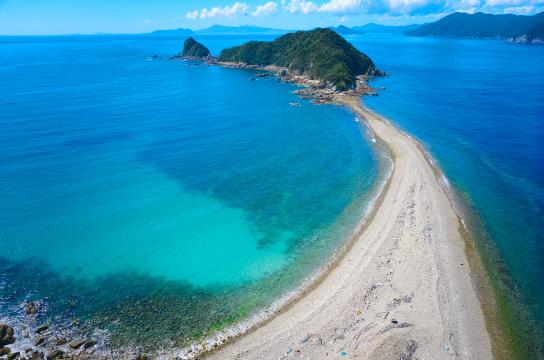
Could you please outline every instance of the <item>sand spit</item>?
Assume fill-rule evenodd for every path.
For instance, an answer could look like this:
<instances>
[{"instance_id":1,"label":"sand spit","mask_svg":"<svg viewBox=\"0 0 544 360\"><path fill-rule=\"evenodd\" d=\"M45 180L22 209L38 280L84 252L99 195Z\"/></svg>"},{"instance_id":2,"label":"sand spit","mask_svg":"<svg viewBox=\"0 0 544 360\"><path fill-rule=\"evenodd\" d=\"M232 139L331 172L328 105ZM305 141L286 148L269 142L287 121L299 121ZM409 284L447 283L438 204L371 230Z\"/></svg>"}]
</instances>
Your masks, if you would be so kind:
<instances>
[{"instance_id":1,"label":"sand spit","mask_svg":"<svg viewBox=\"0 0 544 360\"><path fill-rule=\"evenodd\" d=\"M375 114L363 108L358 97L338 95L337 101L352 107L359 117L364 118L376 137L388 146L394 159L394 169L370 221L359 234L343 257L311 291L262 326L209 355L208 359L329 359L334 358L357 359L492 359L491 342L485 324L483 312L476 293L464 248L465 244L460 231L463 225L444 189L444 184L436 174L418 143Z\"/></svg>"}]
</instances>

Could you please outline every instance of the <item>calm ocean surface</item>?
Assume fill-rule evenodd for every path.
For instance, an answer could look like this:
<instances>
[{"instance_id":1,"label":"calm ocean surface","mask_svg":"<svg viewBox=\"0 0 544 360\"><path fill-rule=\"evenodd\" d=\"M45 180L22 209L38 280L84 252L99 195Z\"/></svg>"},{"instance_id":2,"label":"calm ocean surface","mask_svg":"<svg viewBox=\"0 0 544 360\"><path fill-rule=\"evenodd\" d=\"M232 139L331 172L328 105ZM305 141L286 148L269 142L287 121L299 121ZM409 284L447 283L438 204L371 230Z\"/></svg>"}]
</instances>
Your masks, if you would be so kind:
<instances>
[{"instance_id":1,"label":"calm ocean surface","mask_svg":"<svg viewBox=\"0 0 544 360\"><path fill-rule=\"evenodd\" d=\"M331 106L313 106L290 93L295 87L272 79L252 81L253 72L196 65L164 59L178 52L183 39L155 39L139 37L68 37L60 38L0 38L0 258L0 313L17 321L18 306L24 299L46 299L43 316L62 321L76 316L109 330L115 343L154 341L157 337L179 343L242 317L296 286L338 246L364 210L367 195L378 177L379 157L349 111ZM379 96L366 98L365 103L421 140L478 215L489 238L484 243L500 260L498 272L528 311L535 333L541 333L544 320L544 245L541 227L544 222L544 98L544 47L511 45L499 41L443 40L371 34L347 38L391 76L376 80L373 85L387 87ZM216 55L222 48L248 41L249 37L218 37L199 37ZM289 107L291 101L302 102L302 107ZM147 60L153 54L160 55L158 60Z\"/></svg>"},{"instance_id":2,"label":"calm ocean surface","mask_svg":"<svg viewBox=\"0 0 544 360\"><path fill-rule=\"evenodd\" d=\"M362 126L348 110L332 106L315 106L292 93L296 88L272 78L250 81L257 72L219 68L166 59L180 51L183 41L142 38L88 37L2 39L0 46L0 115L0 317L17 323L21 301L43 298L42 319L63 323L77 316L111 332L114 344L182 343L249 314L297 286L313 271L317 269L343 241L364 210L366 198L378 175L378 155L372 151ZM213 50L248 40L242 37L225 41L223 37L207 39ZM303 104L299 107L288 106L293 100ZM160 58L152 61L147 58L155 54Z\"/></svg>"}]
</instances>

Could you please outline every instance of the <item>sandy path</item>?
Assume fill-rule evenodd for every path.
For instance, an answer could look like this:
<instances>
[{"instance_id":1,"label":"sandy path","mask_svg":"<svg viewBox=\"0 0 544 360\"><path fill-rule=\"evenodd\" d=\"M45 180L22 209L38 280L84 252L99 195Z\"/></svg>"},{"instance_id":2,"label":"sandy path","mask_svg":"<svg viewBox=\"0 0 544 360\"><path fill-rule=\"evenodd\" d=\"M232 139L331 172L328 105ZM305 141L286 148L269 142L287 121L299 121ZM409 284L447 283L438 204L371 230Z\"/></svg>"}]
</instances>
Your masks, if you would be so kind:
<instances>
[{"instance_id":1,"label":"sandy path","mask_svg":"<svg viewBox=\"0 0 544 360\"><path fill-rule=\"evenodd\" d=\"M353 244L352 248L312 291L264 325L210 355L210 359L405 359L492 359L490 342L480 304L471 281L470 271L464 249L464 241L459 232L459 220L429 163L416 143L397 129L361 107L358 99L347 99L378 137L388 145L395 160L395 165L389 184L376 209L375 216Z\"/></svg>"}]
</instances>

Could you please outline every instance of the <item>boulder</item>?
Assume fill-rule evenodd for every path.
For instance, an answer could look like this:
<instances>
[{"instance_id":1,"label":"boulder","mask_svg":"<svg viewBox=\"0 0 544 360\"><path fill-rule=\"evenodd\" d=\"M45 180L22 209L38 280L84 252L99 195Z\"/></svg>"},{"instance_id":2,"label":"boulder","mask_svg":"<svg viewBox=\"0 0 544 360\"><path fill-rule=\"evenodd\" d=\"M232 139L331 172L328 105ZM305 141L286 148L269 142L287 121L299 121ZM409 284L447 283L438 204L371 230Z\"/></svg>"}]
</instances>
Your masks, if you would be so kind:
<instances>
[{"instance_id":1,"label":"boulder","mask_svg":"<svg viewBox=\"0 0 544 360\"><path fill-rule=\"evenodd\" d=\"M36 333L41 333L47 330L48 328L49 330L49 324L45 324L38 326L36 329Z\"/></svg>"},{"instance_id":2,"label":"boulder","mask_svg":"<svg viewBox=\"0 0 544 360\"><path fill-rule=\"evenodd\" d=\"M88 340L83 344L83 348L86 349L90 348L97 344L97 341L93 340Z\"/></svg>"},{"instance_id":3,"label":"boulder","mask_svg":"<svg viewBox=\"0 0 544 360\"><path fill-rule=\"evenodd\" d=\"M20 352L18 351L16 352L12 352L7 355L7 360L13 360L19 358L20 354Z\"/></svg>"},{"instance_id":4,"label":"boulder","mask_svg":"<svg viewBox=\"0 0 544 360\"><path fill-rule=\"evenodd\" d=\"M73 349L79 349L84 343L85 345L86 340L78 339L73 339L69 344L69 346Z\"/></svg>"},{"instance_id":5,"label":"boulder","mask_svg":"<svg viewBox=\"0 0 544 360\"><path fill-rule=\"evenodd\" d=\"M0 322L0 347L2 347L6 345L13 344L15 341L14 333L14 329L6 324L1 324Z\"/></svg>"},{"instance_id":6,"label":"boulder","mask_svg":"<svg viewBox=\"0 0 544 360\"><path fill-rule=\"evenodd\" d=\"M58 338L57 340L56 338L55 344L58 345L63 345L67 343L67 339L65 338Z\"/></svg>"},{"instance_id":7,"label":"boulder","mask_svg":"<svg viewBox=\"0 0 544 360\"><path fill-rule=\"evenodd\" d=\"M28 315L33 315L37 313L38 311L38 306L33 302L29 302L25 304L25 313Z\"/></svg>"},{"instance_id":8,"label":"boulder","mask_svg":"<svg viewBox=\"0 0 544 360\"><path fill-rule=\"evenodd\" d=\"M46 356L46 359L49 360L58 359L63 357L64 356L64 352L62 350L58 349L54 349L54 350L49 351Z\"/></svg>"},{"instance_id":9,"label":"boulder","mask_svg":"<svg viewBox=\"0 0 544 360\"><path fill-rule=\"evenodd\" d=\"M0 357L4 356L10 353L12 351L7 347L3 347L1 348L0 349Z\"/></svg>"},{"instance_id":10,"label":"boulder","mask_svg":"<svg viewBox=\"0 0 544 360\"><path fill-rule=\"evenodd\" d=\"M34 346L39 346L43 344L45 340L45 338L41 336L37 336L39 337L35 338L34 342Z\"/></svg>"}]
</instances>

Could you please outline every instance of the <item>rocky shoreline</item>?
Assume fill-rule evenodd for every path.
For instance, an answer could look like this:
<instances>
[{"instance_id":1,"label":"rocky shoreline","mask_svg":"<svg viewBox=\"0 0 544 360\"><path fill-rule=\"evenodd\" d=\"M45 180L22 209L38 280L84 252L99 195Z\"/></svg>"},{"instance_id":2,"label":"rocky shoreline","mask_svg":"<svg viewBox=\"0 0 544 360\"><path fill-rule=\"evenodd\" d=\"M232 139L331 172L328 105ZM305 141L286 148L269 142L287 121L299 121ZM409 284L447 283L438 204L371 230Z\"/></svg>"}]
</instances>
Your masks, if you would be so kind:
<instances>
[{"instance_id":1,"label":"rocky shoreline","mask_svg":"<svg viewBox=\"0 0 544 360\"><path fill-rule=\"evenodd\" d=\"M136 352L119 354L113 353L107 345L105 337L90 328L78 319L62 323L40 322L42 304L38 302L27 302L21 305L21 313L12 325L0 322L0 360L45 360L64 359L81 360L85 359L104 360L118 358L140 360L151 359L147 355L143 355Z\"/></svg>"},{"instance_id":2,"label":"rocky shoreline","mask_svg":"<svg viewBox=\"0 0 544 360\"><path fill-rule=\"evenodd\" d=\"M380 70L373 71L372 74L360 75L356 77L355 87L344 91L340 91L332 84L309 78L308 76L293 73L287 68L272 65L264 66L250 65L243 63L223 62L212 56L208 56L203 58L187 57L180 54L171 58L175 60L194 61L203 63L212 66L241 69L250 69L264 71L264 73L258 74L252 80L273 76L277 77L280 81L297 85L304 88L293 91L304 99L311 100L315 105L335 103L335 99L339 96L343 95L356 96L377 96L377 90L384 90L384 88L373 88L368 83L371 77L376 76L386 76L386 73Z\"/></svg>"}]
</instances>

